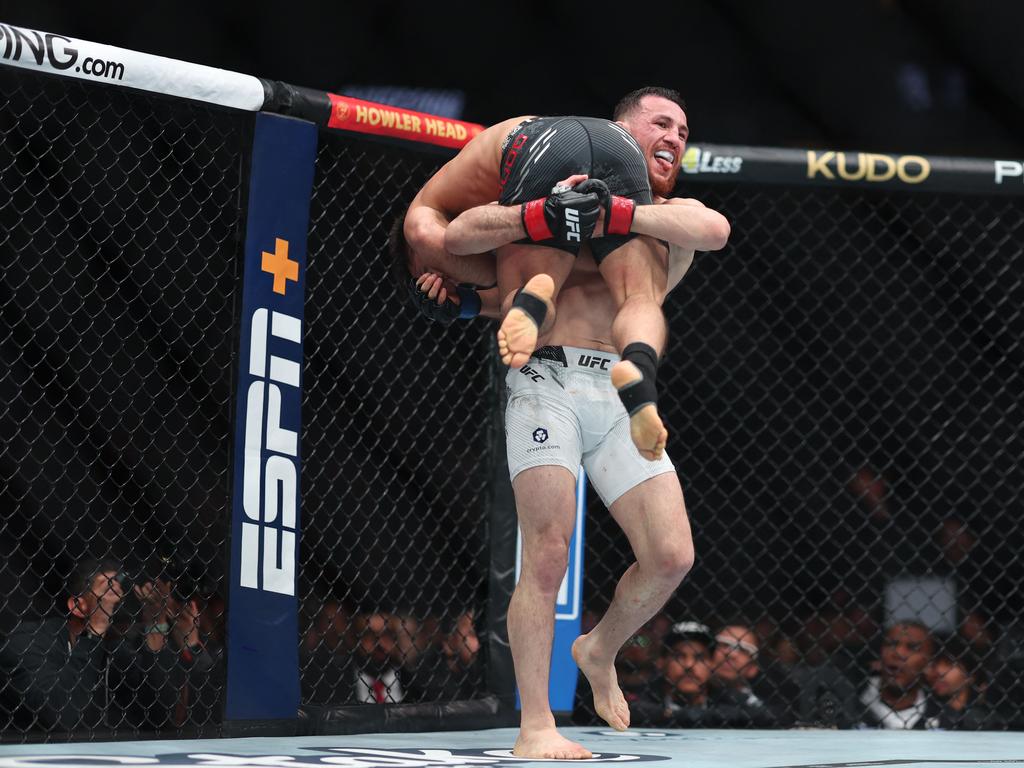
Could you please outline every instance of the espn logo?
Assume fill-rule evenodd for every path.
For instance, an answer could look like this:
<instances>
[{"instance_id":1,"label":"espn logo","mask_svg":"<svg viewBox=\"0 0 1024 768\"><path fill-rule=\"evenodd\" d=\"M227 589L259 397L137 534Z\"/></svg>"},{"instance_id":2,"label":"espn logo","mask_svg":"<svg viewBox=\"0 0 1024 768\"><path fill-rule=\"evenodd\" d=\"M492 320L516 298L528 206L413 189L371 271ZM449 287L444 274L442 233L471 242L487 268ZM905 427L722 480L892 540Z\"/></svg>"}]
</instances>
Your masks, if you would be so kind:
<instances>
[{"instance_id":1,"label":"espn logo","mask_svg":"<svg viewBox=\"0 0 1024 768\"><path fill-rule=\"evenodd\" d=\"M296 360L269 353L270 341L278 339L295 345L295 357L301 358L301 320L290 315L260 307L252 314L249 356L249 374L257 378L248 387L244 418L243 503L245 518L242 522L240 584L244 587L294 596L297 556L298 432L282 424L282 412L298 414L300 407L300 363Z\"/></svg>"},{"instance_id":2,"label":"espn logo","mask_svg":"<svg viewBox=\"0 0 1024 768\"><path fill-rule=\"evenodd\" d=\"M577 242L581 242L581 234L579 220L579 213L577 209L565 208L565 214L566 226L567 230L566 235L566 241L573 240Z\"/></svg>"}]
</instances>

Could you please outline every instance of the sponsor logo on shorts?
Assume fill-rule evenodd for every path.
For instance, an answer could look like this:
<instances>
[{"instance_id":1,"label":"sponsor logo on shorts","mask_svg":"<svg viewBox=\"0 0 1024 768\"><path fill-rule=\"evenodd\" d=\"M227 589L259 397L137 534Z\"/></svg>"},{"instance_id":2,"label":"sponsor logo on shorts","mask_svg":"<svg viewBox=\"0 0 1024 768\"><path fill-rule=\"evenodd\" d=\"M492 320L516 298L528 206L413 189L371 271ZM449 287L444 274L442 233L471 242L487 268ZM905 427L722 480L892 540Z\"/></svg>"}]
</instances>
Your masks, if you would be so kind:
<instances>
[{"instance_id":1,"label":"sponsor logo on shorts","mask_svg":"<svg viewBox=\"0 0 1024 768\"><path fill-rule=\"evenodd\" d=\"M546 429L538 427L538 428L534 430L532 437L533 437L534 442L541 443L545 443L548 439L549 435Z\"/></svg>"},{"instance_id":2,"label":"sponsor logo on shorts","mask_svg":"<svg viewBox=\"0 0 1024 768\"><path fill-rule=\"evenodd\" d=\"M525 133L519 133L507 149L503 148L502 151L505 157L500 184L503 189L510 176L519 153L529 138Z\"/></svg>"},{"instance_id":3,"label":"sponsor logo on shorts","mask_svg":"<svg viewBox=\"0 0 1024 768\"><path fill-rule=\"evenodd\" d=\"M886 182L896 177L905 184L919 184L928 178L931 172L930 162L925 157L910 155L900 156L866 153L851 153L828 151L819 153L812 150L807 150L807 178L812 179L819 176L832 180L837 178L848 181Z\"/></svg>"},{"instance_id":4,"label":"sponsor logo on shorts","mask_svg":"<svg viewBox=\"0 0 1024 768\"><path fill-rule=\"evenodd\" d=\"M1011 160L998 160L994 161L995 174L994 179L996 184L1002 184L1005 178L1018 178L1024 180L1024 162L1020 162Z\"/></svg>"},{"instance_id":5,"label":"sponsor logo on shorts","mask_svg":"<svg viewBox=\"0 0 1024 768\"><path fill-rule=\"evenodd\" d=\"M38 66L62 71L74 68L74 72L81 73L98 79L123 80L125 72L125 65L117 61L100 59L88 56L79 60L79 51L70 45L74 42L71 38L51 33L44 33L3 24L0 24L0 58L17 62L26 62L31 59Z\"/></svg>"},{"instance_id":6,"label":"sponsor logo on shorts","mask_svg":"<svg viewBox=\"0 0 1024 768\"><path fill-rule=\"evenodd\" d=\"M608 364L612 361L609 359L591 355L581 354L579 357L578 363L581 367L597 369L604 371L608 370Z\"/></svg>"},{"instance_id":7,"label":"sponsor logo on shorts","mask_svg":"<svg viewBox=\"0 0 1024 768\"><path fill-rule=\"evenodd\" d=\"M294 755L270 754L239 755L229 752L163 753L151 757L119 754L31 754L0 757L0 768L66 768L71 765L85 765L107 768L126 766L214 766L236 768L280 768L356 766L360 768L393 768L398 765L407 768L461 768L471 766L496 766L519 765L533 760L513 756L510 749L474 749L402 748L308 747L303 751L327 753ZM587 763L612 763L661 761L668 760L668 756L607 753L595 753L593 758L576 762Z\"/></svg>"},{"instance_id":8,"label":"sponsor logo on shorts","mask_svg":"<svg viewBox=\"0 0 1024 768\"><path fill-rule=\"evenodd\" d=\"M527 364L520 368L519 372L528 377L535 382L545 380L545 377L536 370Z\"/></svg>"},{"instance_id":9,"label":"sponsor logo on shorts","mask_svg":"<svg viewBox=\"0 0 1024 768\"><path fill-rule=\"evenodd\" d=\"M715 155L710 151L693 146L687 149L681 160L681 166L683 171L690 174L703 173L737 173L741 170L743 158L738 156L723 156Z\"/></svg>"}]
</instances>

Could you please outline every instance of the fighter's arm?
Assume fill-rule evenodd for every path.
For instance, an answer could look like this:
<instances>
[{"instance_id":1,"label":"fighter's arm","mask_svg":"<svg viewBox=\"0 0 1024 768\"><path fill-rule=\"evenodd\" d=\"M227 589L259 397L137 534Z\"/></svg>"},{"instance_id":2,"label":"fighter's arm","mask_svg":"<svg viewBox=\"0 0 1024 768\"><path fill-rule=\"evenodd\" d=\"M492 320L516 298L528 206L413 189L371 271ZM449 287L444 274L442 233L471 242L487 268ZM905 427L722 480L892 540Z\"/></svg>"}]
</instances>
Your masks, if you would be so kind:
<instances>
[{"instance_id":1,"label":"fighter's arm","mask_svg":"<svg viewBox=\"0 0 1024 768\"><path fill-rule=\"evenodd\" d=\"M422 300L431 302L438 307L445 307L450 301L454 306L452 312L457 307L460 311L457 317L468 319L461 314L462 303L466 300L465 287L457 285L440 274L428 272L416 280L417 288L422 296ZM494 287L472 291L476 297L475 301L479 302L479 307L471 316L480 316L492 319L501 319L501 299L498 288Z\"/></svg>"},{"instance_id":2,"label":"fighter's arm","mask_svg":"<svg viewBox=\"0 0 1024 768\"><path fill-rule=\"evenodd\" d=\"M670 243L668 252L667 279L667 292L671 292L681 281L691 266L695 255L695 249L683 247ZM660 201L662 205L705 207L703 203L695 199L671 198Z\"/></svg>"},{"instance_id":3,"label":"fighter's arm","mask_svg":"<svg viewBox=\"0 0 1024 768\"><path fill-rule=\"evenodd\" d=\"M660 205L642 205L636 206L629 232L650 236L688 250L701 251L716 251L726 246L730 233L730 225L723 215L705 206L697 200L674 198Z\"/></svg>"},{"instance_id":4,"label":"fighter's arm","mask_svg":"<svg viewBox=\"0 0 1024 768\"><path fill-rule=\"evenodd\" d=\"M405 240L416 254L416 271L429 270L449 275L460 282L487 285L496 282L496 270L494 254L485 249L457 256L446 250L445 239L449 221L446 213L430 205L414 200L406 215L404 227Z\"/></svg>"},{"instance_id":5,"label":"fighter's arm","mask_svg":"<svg viewBox=\"0 0 1024 768\"><path fill-rule=\"evenodd\" d=\"M553 239L564 241L571 239L578 241L587 239L593 232L601 212L598 197L593 194L579 194L571 190L587 176L579 174L571 176L555 185L550 196L517 205L502 206L496 202L476 206L464 211L450 223L445 235L445 249L454 254L470 254L485 250L494 250L504 245L524 239L539 241ZM572 214L571 222L566 216L568 211Z\"/></svg>"},{"instance_id":6,"label":"fighter's arm","mask_svg":"<svg viewBox=\"0 0 1024 768\"><path fill-rule=\"evenodd\" d=\"M463 212L451 222L445 233L445 249L454 254L469 254L485 250L490 251L527 237L519 206L502 206L496 202L492 203L475 207Z\"/></svg>"}]
</instances>

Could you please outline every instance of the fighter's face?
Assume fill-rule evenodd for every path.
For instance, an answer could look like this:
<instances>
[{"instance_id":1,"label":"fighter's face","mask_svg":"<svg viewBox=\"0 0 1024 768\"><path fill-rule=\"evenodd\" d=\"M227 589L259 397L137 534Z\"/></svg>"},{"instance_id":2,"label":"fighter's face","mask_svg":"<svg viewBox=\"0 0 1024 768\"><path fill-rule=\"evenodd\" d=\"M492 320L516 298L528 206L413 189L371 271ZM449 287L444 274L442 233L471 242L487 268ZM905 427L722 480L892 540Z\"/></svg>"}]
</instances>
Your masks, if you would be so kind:
<instances>
[{"instance_id":1,"label":"fighter's face","mask_svg":"<svg viewBox=\"0 0 1024 768\"><path fill-rule=\"evenodd\" d=\"M679 105L662 97L649 95L642 98L639 107L622 119L621 123L639 144L647 162L652 190L656 196L669 197L674 189L688 135L688 127L685 113Z\"/></svg>"}]
</instances>

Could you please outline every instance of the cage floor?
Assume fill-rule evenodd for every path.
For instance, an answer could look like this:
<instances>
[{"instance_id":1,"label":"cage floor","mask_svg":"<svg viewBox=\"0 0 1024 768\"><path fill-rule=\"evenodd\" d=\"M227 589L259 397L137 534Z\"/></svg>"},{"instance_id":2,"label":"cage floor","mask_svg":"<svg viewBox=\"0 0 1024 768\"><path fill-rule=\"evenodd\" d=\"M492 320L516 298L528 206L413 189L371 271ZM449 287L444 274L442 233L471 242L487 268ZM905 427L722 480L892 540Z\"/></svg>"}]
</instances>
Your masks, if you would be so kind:
<instances>
[{"instance_id":1,"label":"cage floor","mask_svg":"<svg viewBox=\"0 0 1024 768\"><path fill-rule=\"evenodd\" d=\"M893 766L957 768L989 764L1024 766L1024 733L963 732L796 731L636 730L623 733L593 728L567 728L562 731L596 753L588 763L657 763L665 768L829 768L872 766ZM0 768L57 768L119 766L259 766L263 768L307 768L331 766L354 768L407 768L522 765L538 765L553 762L515 759L508 752L517 733L513 728L478 731L270 738L0 746Z\"/></svg>"}]
</instances>

